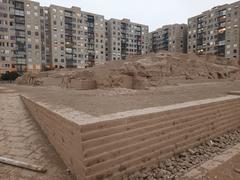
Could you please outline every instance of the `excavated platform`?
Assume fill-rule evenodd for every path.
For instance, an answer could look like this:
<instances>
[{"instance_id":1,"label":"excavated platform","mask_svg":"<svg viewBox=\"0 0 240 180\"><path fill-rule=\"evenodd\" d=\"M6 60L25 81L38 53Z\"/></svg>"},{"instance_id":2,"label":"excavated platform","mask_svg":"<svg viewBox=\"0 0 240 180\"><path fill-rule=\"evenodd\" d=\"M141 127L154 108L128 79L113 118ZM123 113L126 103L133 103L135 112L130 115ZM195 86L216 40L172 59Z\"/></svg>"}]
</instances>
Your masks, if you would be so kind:
<instances>
[{"instance_id":1,"label":"excavated platform","mask_svg":"<svg viewBox=\"0 0 240 180\"><path fill-rule=\"evenodd\" d=\"M81 90L83 91L68 89L63 89L55 87L38 87L24 86L10 85L11 89L14 89L20 93L26 95L36 101L39 101L56 106L62 105L60 106L70 107L74 109L91 115L98 116L106 114L110 114L120 112L151 107L162 106L179 103L187 102L197 100L220 97L225 96L228 92L233 91L239 91L240 87L240 81L215 81L217 82L212 82L185 84L179 84L175 86L165 86L157 88L153 88L148 90L135 90L125 89L87 90L89 91Z\"/></svg>"},{"instance_id":2,"label":"excavated platform","mask_svg":"<svg viewBox=\"0 0 240 180\"><path fill-rule=\"evenodd\" d=\"M22 100L34 119L36 120L65 163L78 179L84 180L121 179L138 170L146 166L150 166L162 160L205 141L210 138L240 126L240 97L237 95L226 95L231 91L239 91L240 87L240 81L218 81L220 82L185 84L180 84L177 86L168 86L139 91L123 89L101 90L81 91L56 88L16 86L10 87L21 94Z\"/></svg>"}]
</instances>

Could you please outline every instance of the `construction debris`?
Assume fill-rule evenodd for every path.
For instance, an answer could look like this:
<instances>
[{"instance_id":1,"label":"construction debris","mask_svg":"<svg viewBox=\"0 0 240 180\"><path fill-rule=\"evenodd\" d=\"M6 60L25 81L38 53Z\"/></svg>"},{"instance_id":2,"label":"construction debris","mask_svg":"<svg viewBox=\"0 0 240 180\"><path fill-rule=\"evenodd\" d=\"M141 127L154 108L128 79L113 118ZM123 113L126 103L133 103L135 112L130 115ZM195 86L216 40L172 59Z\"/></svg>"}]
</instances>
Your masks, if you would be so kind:
<instances>
[{"instance_id":1,"label":"construction debris","mask_svg":"<svg viewBox=\"0 0 240 180\"><path fill-rule=\"evenodd\" d=\"M32 164L31 164L24 162L16 160L3 157L0 157L0 163L1 163L14 166L25 169L34 171L44 173L48 170L43 167L44 166L40 166Z\"/></svg>"},{"instance_id":2,"label":"construction debris","mask_svg":"<svg viewBox=\"0 0 240 180\"><path fill-rule=\"evenodd\" d=\"M142 170L131 175L124 180L132 180L155 179L161 180L172 179L177 179L183 175L191 169L197 167L204 162L221 153L233 146L240 143L240 131L238 128L237 130L228 132L224 134L198 146L191 149L191 151L188 150L179 154L178 154L171 158L161 162L157 166L142 169ZM236 168L235 167L234 171L240 174L240 169Z\"/></svg>"}]
</instances>

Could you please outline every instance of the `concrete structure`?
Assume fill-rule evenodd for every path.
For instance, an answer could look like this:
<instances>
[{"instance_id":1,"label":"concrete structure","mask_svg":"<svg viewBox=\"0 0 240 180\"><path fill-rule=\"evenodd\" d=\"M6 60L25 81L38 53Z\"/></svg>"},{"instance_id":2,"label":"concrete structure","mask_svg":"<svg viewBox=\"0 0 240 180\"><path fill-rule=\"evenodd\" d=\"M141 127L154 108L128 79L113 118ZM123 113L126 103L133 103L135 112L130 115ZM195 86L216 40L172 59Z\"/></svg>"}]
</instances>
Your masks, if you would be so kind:
<instances>
[{"instance_id":1,"label":"concrete structure","mask_svg":"<svg viewBox=\"0 0 240 180\"><path fill-rule=\"evenodd\" d=\"M29 97L23 96L22 98L24 103L35 119L40 125L47 136L68 167L76 176L80 180L111 179L123 179L135 171L147 166L151 166L163 160L192 147L200 144L207 140L230 130L237 129L240 125L240 96L228 96L165 106L142 109L99 116L94 116L68 108L58 107L52 108L53 106L39 102L35 102Z\"/></svg>"},{"instance_id":2,"label":"concrete structure","mask_svg":"<svg viewBox=\"0 0 240 180\"><path fill-rule=\"evenodd\" d=\"M188 21L189 30L188 35L188 53L208 54L212 54L228 58L229 59L240 59L240 20L239 22L240 16L240 1L236 2L231 4L227 4L220 6L215 7L210 10L206 11L201 14L191 18Z\"/></svg>"},{"instance_id":3,"label":"concrete structure","mask_svg":"<svg viewBox=\"0 0 240 180\"><path fill-rule=\"evenodd\" d=\"M107 40L107 60L115 60L126 59L130 56L132 55L136 55L147 54L148 50L148 33L149 29L148 26L131 22L129 19L118 20L116 19L111 19L107 21L106 20Z\"/></svg>"},{"instance_id":4,"label":"concrete structure","mask_svg":"<svg viewBox=\"0 0 240 180\"><path fill-rule=\"evenodd\" d=\"M10 0L12 1L3 0L0 4L1 5L0 14L1 18L0 22L1 26L0 31L0 47L1 55L0 64L1 68L0 71L4 72L8 70L17 70L21 72L26 70L33 71L41 71L41 58L40 35L40 8L39 3L27 0Z\"/></svg>"},{"instance_id":5,"label":"concrete structure","mask_svg":"<svg viewBox=\"0 0 240 180\"><path fill-rule=\"evenodd\" d=\"M149 36L150 36L149 39L150 43L149 44L149 51L151 52L168 51L174 53L187 53L187 28L188 28L186 24L174 24L172 25L166 25L161 28L157 29L157 30L150 33Z\"/></svg>"}]
</instances>

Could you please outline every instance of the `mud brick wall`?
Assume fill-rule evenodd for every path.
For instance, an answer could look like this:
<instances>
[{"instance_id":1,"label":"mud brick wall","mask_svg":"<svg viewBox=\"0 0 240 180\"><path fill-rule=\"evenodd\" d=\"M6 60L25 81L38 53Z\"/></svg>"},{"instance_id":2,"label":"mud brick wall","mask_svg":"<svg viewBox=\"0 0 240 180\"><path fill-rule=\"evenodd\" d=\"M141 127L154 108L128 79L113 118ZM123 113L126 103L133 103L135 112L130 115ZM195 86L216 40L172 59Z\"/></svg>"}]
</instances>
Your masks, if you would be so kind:
<instances>
[{"instance_id":1,"label":"mud brick wall","mask_svg":"<svg viewBox=\"0 0 240 180\"><path fill-rule=\"evenodd\" d=\"M149 108L95 117L79 112L75 112L72 110L59 110L55 112L51 111L47 105L31 101L29 98L24 97L22 98L27 107L47 135L49 139L68 166L76 175L79 180L123 179L133 172L147 166L151 166L160 161L182 151L197 145L212 137L219 135L227 131L240 127L240 96L227 96L225 97L184 103L161 107Z\"/></svg>"}]
</instances>

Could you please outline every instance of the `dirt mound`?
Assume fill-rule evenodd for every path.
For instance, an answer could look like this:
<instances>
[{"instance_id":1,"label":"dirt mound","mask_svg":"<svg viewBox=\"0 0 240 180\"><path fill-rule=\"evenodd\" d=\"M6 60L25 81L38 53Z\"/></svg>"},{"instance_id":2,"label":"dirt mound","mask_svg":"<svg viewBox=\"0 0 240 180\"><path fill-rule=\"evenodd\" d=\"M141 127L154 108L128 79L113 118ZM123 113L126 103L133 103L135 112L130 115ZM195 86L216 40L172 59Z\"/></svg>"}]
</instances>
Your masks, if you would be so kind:
<instances>
[{"instance_id":1,"label":"dirt mound","mask_svg":"<svg viewBox=\"0 0 240 180\"><path fill-rule=\"evenodd\" d=\"M229 79L233 80L240 79L240 67L237 62L213 56L199 56L191 54L181 54L159 53L157 54L151 54L143 56L133 57L125 61L115 61L107 63L106 64L87 69L81 69L69 70L67 69L57 70L35 74L27 73L18 79L16 83L22 84L52 86L58 86L68 88L83 89L110 88L121 87L119 88L138 89L145 89L154 86L169 85L187 81L200 80L208 80Z\"/></svg>"}]
</instances>

